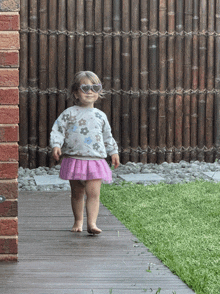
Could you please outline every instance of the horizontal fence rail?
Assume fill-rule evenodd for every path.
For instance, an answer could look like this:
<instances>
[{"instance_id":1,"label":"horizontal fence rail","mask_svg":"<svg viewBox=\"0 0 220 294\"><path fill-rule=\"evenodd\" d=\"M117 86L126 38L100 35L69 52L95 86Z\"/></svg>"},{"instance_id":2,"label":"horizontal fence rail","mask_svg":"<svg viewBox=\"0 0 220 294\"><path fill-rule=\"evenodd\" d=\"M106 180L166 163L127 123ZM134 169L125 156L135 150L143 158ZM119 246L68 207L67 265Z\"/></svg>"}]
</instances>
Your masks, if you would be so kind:
<instances>
[{"instance_id":1,"label":"horizontal fence rail","mask_svg":"<svg viewBox=\"0 0 220 294\"><path fill-rule=\"evenodd\" d=\"M176 31L171 33L167 31L163 33L163 32L158 31L154 32L153 31L141 32L142 31L135 32L131 31L127 32L119 31L121 32L112 32L108 33L103 31L104 32L91 32L87 31L81 32L73 31L75 32L67 31L59 31L57 30L53 31L51 30L43 31L39 29L34 29L29 27L26 29L21 29L20 32L23 33L36 33L40 35L56 35L77 36L85 36L83 37L90 36L101 36L106 37L104 36L115 37L122 37L126 35L131 37L136 38L144 36L157 36L162 37L177 36L190 36L194 35L199 36L210 36L219 37L220 35L220 34L214 31L213 32L205 31L202 32L198 31L194 32L194 31L189 32L183 31L178 32Z\"/></svg>"},{"instance_id":2,"label":"horizontal fence rail","mask_svg":"<svg viewBox=\"0 0 220 294\"><path fill-rule=\"evenodd\" d=\"M66 108L74 105L70 92L74 74L81 70L94 71L101 79L104 89L104 98L96 103L96 107L102 110L106 113L112 128L112 133L119 147L121 163L130 161L148 163L174 162L196 160L212 162L220 157L220 0L148 0L105 0L101 1L71 0L21 0L20 61L20 165L24 167L53 166L55 163L51 156L51 149L49 145L49 137L52 126L58 115Z\"/></svg>"},{"instance_id":3,"label":"horizontal fence rail","mask_svg":"<svg viewBox=\"0 0 220 294\"><path fill-rule=\"evenodd\" d=\"M180 95L184 95L205 94L219 94L220 90L214 89L210 90L204 89L205 90L195 89L196 90L190 89L186 90L182 89L177 89L161 91L159 90L153 90L149 89L144 91L144 90L139 89L138 91L133 91L131 90L125 91L121 89L120 90L116 90L112 88L113 89L107 90L103 90L103 94L111 94L128 95L133 96L131 95L136 95L140 96L141 94L154 95L154 94L159 95L176 95L176 94ZM55 93L53 94L62 93L68 95L69 99L70 94L70 90L69 89L65 89L61 90L57 88L52 88L44 90L42 90L38 88L30 88L32 87L25 88L19 87L19 92L22 93L26 93L31 92L41 94L50 94Z\"/></svg>"}]
</instances>

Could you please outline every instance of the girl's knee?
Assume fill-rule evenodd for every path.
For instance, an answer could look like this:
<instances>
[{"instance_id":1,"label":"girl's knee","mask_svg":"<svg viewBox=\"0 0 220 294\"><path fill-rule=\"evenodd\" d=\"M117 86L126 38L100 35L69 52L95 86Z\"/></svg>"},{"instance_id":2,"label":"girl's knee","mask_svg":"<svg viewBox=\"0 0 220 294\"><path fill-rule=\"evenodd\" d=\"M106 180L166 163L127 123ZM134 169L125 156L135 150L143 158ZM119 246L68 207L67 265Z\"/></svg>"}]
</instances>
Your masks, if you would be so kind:
<instances>
[{"instance_id":1,"label":"girl's knee","mask_svg":"<svg viewBox=\"0 0 220 294\"><path fill-rule=\"evenodd\" d=\"M76 196L80 196L82 193L84 196L85 192L85 186L78 180L70 180L70 184L72 193L72 197Z\"/></svg>"},{"instance_id":2,"label":"girl's knee","mask_svg":"<svg viewBox=\"0 0 220 294\"><path fill-rule=\"evenodd\" d=\"M86 185L85 187L86 193L89 198L89 196L96 197L94 196L98 197L100 193L100 191L102 180L100 179L96 179L92 180L86 181Z\"/></svg>"}]
</instances>

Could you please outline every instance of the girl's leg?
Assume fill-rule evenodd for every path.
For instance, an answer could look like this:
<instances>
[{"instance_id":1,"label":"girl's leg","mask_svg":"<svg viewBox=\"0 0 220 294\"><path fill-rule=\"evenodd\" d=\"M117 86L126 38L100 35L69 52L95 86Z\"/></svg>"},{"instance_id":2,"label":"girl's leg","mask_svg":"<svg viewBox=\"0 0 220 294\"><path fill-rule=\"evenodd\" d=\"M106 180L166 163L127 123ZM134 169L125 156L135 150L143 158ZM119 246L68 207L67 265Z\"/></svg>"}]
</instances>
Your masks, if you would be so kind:
<instances>
[{"instance_id":1,"label":"girl's leg","mask_svg":"<svg viewBox=\"0 0 220 294\"><path fill-rule=\"evenodd\" d=\"M86 185L85 187L87 198L86 204L87 216L87 229L88 233L94 234L98 234L102 232L101 231L98 227L97 229L96 223L99 211L99 207L100 191L102 180L100 179L94 179L96 180L92 180L86 181Z\"/></svg>"},{"instance_id":2,"label":"girl's leg","mask_svg":"<svg viewBox=\"0 0 220 294\"><path fill-rule=\"evenodd\" d=\"M74 232L82 232L83 228L83 219L84 203L85 187L79 182L81 181L74 180L70 180L71 192L71 202L73 214L74 214L75 222L71 231Z\"/></svg>"}]
</instances>

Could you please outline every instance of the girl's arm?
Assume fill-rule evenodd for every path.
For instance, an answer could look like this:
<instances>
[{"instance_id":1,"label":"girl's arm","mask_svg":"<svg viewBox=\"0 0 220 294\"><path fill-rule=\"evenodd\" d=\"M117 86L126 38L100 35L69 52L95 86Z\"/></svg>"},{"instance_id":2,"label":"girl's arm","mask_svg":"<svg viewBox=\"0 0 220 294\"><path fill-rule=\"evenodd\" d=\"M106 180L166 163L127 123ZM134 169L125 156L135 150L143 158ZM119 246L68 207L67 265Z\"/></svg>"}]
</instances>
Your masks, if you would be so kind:
<instances>
[{"instance_id":1,"label":"girl's arm","mask_svg":"<svg viewBox=\"0 0 220 294\"><path fill-rule=\"evenodd\" d=\"M61 149L63 145L65 137L66 129L66 124L67 120L65 120L65 117L68 115L64 113L66 112L64 111L58 118L54 123L52 130L50 134L50 146L53 148L57 147Z\"/></svg>"},{"instance_id":2,"label":"girl's arm","mask_svg":"<svg viewBox=\"0 0 220 294\"><path fill-rule=\"evenodd\" d=\"M112 166L114 166L115 170L119 165L120 164L119 155L118 154L114 154L111 156L112 160Z\"/></svg>"},{"instance_id":3,"label":"girl's arm","mask_svg":"<svg viewBox=\"0 0 220 294\"><path fill-rule=\"evenodd\" d=\"M111 132L111 128L109 123L106 116L106 118L103 130L103 138L106 149L106 152L111 156L112 160L112 166L113 164L116 169L118 167L120 163L119 158L118 151L118 147L116 142L113 137Z\"/></svg>"},{"instance_id":4,"label":"girl's arm","mask_svg":"<svg viewBox=\"0 0 220 294\"><path fill-rule=\"evenodd\" d=\"M52 151L52 155L55 160L58 161L59 161L60 156L62 155L61 148L57 147L54 147Z\"/></svg>"}]
</instances>

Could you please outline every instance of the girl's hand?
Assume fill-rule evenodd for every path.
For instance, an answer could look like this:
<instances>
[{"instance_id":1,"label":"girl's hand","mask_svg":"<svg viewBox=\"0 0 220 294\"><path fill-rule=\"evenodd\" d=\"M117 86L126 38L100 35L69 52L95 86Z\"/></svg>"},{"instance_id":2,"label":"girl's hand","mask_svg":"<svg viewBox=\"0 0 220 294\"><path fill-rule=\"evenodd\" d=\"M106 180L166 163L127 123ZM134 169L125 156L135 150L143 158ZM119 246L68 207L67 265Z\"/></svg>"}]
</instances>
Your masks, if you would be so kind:
<instances>
[{"instance_id":1,"label":"girl's hand","mask_svg":"<svg viewBox=\"0 0 220 294\"><path fill-rule=\"evenodd\" d=\"M62 149L58 147L54 147L52 151L52 155L55 160L58 161L59 161L59 159L62 153L61 150Z\"/></svg>"},{"instance_id":2,"label":"girl's hand","mask_svg":"<svg viewBox=\"0 0 220 294\"><path fill-rule=\"evenodd\" d=\"M111 156L112 160L112 165L113 165L115 169L119 166L120 163L119 156L118 154L114 154Z\"/></svg>"}]
</instances>

